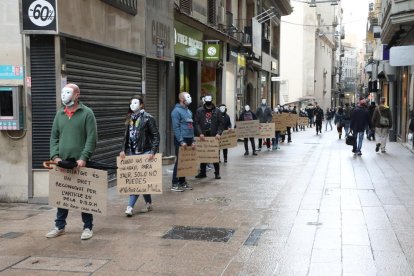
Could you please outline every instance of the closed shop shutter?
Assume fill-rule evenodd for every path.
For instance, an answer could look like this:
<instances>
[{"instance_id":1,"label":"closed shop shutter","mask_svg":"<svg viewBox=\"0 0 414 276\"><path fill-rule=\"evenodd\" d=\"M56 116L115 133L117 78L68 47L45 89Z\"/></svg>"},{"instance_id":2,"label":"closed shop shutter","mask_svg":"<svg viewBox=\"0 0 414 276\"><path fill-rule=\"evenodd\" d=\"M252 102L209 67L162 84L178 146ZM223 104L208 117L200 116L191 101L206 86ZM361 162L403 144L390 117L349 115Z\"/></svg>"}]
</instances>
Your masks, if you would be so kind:
<instances>
[{"instance_id":1,"label":"closed shop shutter","mask_svg":"<svg viewBox=\"0 0 414 276\"><path fill-rule=\"evenodd\" d=\"M146 85L145 106L145 110L151 114L156 120L158 126L159 110L159 64L157 60L146 59Z\"/></svg>"},{"instance_id":2,"label":"closed shop shutter","mask_svg":"<svg viewBox=\"0 0 414 276\"><path fill-rule=\"evenodd\" d=\"M111 164L115 164L120 151L125 129L125 116L128 110L130 98L134 95L142 95L142 60L140 56L100 46L71 39L66 39L66 49L65 53L67 76L67 81L75 83L80 87L81 93L80 100L94 111L97 120L98 130L98 145L91 159Z\"/></svg>"},{"instance_id":3,"label":"closed shop shutter","mask_svg":"<svg viewBox=\"0 0 414 276\"><path fill-rule=\"evenodd\" d=\"M30 57L32 85L31 90L32 125L32 169L38 169L43 168L42 163L50 159L49 150L50 135L54 117L56 113L56 88L55 63L54 36L30 36Z\"/></svg>"}]
</instances>

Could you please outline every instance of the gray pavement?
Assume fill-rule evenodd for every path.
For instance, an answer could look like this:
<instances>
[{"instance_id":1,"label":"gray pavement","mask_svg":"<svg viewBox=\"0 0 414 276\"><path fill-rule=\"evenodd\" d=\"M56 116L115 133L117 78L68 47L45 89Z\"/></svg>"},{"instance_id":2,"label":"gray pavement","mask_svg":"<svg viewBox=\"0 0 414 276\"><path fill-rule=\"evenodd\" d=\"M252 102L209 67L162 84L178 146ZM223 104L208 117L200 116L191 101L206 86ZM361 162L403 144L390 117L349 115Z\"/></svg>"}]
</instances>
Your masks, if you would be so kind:
<instances>
[{"instance_id":1,"label":"gray pavement","mask_svg":"<svg viewBox=\"0 0 414 276\"><path fill-rule=\"evenodd\" d=\"M353 156L350 147L337 137L336 130L316 136L312 127L304 132L293 133L293 143L281 145L281 149L274 152L263 151L257 156L243 156L244 150L241 142L237 148L229 150L229 163L221 165L222 180L214 180L214 171L208 171L208 178L200 180L189 179L195 190L177 194L169 191L172 166L164 166L164 194L153 196L154 211L137 213L131 219L123 216L128 197L118 195L113 187L109 190L108 213L106 217L94 216L94 238L85 242L80 240L82 224L79 212L70 212L65 235L50 240L43 236L52 228L56 210L48 206L23 204L0 204L0 274L5 275L414 275L414 155L399 143L388 143L386 154L375 153L375 143L365 139L361 156ZM196 228L190 233L192 237L212 239L227 229L232 231L227 242L184 239L185 233L178 233L178 239L166 239L162 237L175 226L189 226L201 228L224 228L216 231L199 233ZM143 199L139 198L136 208L144 209Z\"/></svg>"}]
</instances>

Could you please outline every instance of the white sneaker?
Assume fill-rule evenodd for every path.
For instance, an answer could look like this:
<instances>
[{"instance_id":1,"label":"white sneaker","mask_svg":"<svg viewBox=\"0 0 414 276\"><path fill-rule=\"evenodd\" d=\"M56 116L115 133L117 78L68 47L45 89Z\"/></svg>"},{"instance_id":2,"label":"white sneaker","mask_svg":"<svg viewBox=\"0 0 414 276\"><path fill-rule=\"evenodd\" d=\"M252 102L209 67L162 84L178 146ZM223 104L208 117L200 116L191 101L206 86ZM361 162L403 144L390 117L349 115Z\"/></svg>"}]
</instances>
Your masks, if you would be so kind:
<instances>
[{"instance_id":1,"label":"white sneaker","mask_svg":"<svg viewBox=\"0 0 414 276\"><path fill-rule=\"evenodd\" d=\"M45 235L47 236L45 237L50 238L54 238L59 236L65 234L65 229L60 229L60 230L56 227Z\"/></svg>"},{"instance_id":2,"label":"white sneaker","mask_svg":"<svg viewBox=\"0 0 414 276\"><path fill-rule=\"evenodd\" d=\"M133 214L133 208L129 206L127 206L125 213L127 217L131 217Z\"/></svg>"},{"instance_id":3,"label":"white sneaker","mask_svg":"<svg viewBox=\"0 0 414 276\"><path fill-rule=\"evenodd\" d=\"M81 238L81 240L87 240L91 238L92 238L93 234L93 231L88 228L85 228L82 233Z\"/></svg>"},{"instance_id":4,"label":"white sneaker","mask_svg":"<svg viewBox=\"0 0 414 276\"><path fill-rule=\"evenodd\" d=\"M148 203L146 203L146 208L148 213L149 212L153 210L152 204Z\"/></svg>"}]
</instances>

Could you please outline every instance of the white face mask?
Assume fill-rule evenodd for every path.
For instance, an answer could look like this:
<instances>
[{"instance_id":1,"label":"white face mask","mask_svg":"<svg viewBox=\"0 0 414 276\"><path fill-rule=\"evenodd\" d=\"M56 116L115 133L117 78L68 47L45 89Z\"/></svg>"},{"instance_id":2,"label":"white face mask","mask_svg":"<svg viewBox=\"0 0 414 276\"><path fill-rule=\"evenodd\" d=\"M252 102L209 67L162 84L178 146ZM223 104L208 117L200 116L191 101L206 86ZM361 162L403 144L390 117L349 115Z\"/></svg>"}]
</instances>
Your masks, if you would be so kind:
<instances>
[{"instance_id":1,"label":"white face mask","mask_svg":"<svg viewBox=\"0 0 414 276\"><path fill-rule=\"evenodd\" d=\"M70 106L74 105L73 94L74 96L74 90L72 88L68 87L64 87L61 91L61 97L62 103L66 106Z\"/></svg>"},{"instance_id":2,"label":"white face mask","mask_svg":"<svg viewBox=\"0 0 414 276\"><path fill-rule=\"evenodd\" d=\"M279 112L279 109L278 108L274 108L274 112L277 112L275 113Z\"/></svg>"},{"instance_id":3,"label":"white face mask","mask_svg":"<svg viewBox=\"0 0 414 276\"><path fill-rule=\"evenodd\" d=\"M261 103L264 105L266 104L266 99L262 99Z\"/></svg>"},{"instance_id":4,"label":"white face mask","mask_svg":"<svg viewBox=\"0 0 414 276\"><path fill-rule=\"evenodd\" d=\"M204 98L204 102L207 104L211 104L212 100L212 96L205 96Z\"/></svg>"},{"instance_id":5,"label":"white face mask","mask_svg":"<svg viewBox=\"0 0 414 276\"><path fill-rule=\"evenodd\" d=\"M250 106L248 105L245 106L245 111L249 111L250 110Z\"/></svg>"},{"instance_id":6,"label":"white face mask","mask_svg":"<svg viewBox=\"0 0 414 276\"><path fill-rule=\"evenodd\" d=\"M137 99L132 99L130 106L130 108L133 112L137 112L140 108L140 101Z\"/></svg>"},{"instance_id":7,"label":"white face mask","mask_svg":"<svg viewBox=\"0 0 414 276\"><path fill-rule=\"evenodd\" d=\"M184 97L184 102L187 106L191 104L192 100L191 96L189 95L191 94L185 94Z\"/></svg>"},{"instance_id":8,"label":"white face mask","mask_svg":"<svg viewBox=\"0 0 414 276\"><path fill-rule=\"evenodd\" d=\"M219 109L223 114L226 110L226 107L224 106L220 106Z\"/></svg>"}]
</instances>

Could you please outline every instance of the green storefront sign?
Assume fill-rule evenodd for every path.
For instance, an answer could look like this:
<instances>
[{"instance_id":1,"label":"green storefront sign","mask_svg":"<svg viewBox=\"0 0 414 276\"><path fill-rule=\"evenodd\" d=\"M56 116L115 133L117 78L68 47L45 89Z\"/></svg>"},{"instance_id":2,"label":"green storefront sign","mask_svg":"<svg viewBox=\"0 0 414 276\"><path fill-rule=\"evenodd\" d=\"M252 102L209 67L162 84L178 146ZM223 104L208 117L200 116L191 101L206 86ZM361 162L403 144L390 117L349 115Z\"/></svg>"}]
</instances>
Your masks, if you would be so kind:
<instances>
[{"instance_id":1,"label":"green storefront sign","mask_svg":"<svg viewBox=\"0 0 414 276\"><path fill-rule=\"evenodd\" d=\"M174 25L175 27L175 54L189 58L199 60L203 60L203 34L199 31L186 25L179 22L175 21Z\"/></svg>"},{"instance_id":2,"label":"green storefront sign","mask_svg":"<svg viewBox=\"0 0 414 276\"><path fill-rule=\"evenodd\" d=\"M207 61L218 61L220 58L220 44L206 44L204 47L204 60Z\"/></svg>"}]
</instances>

